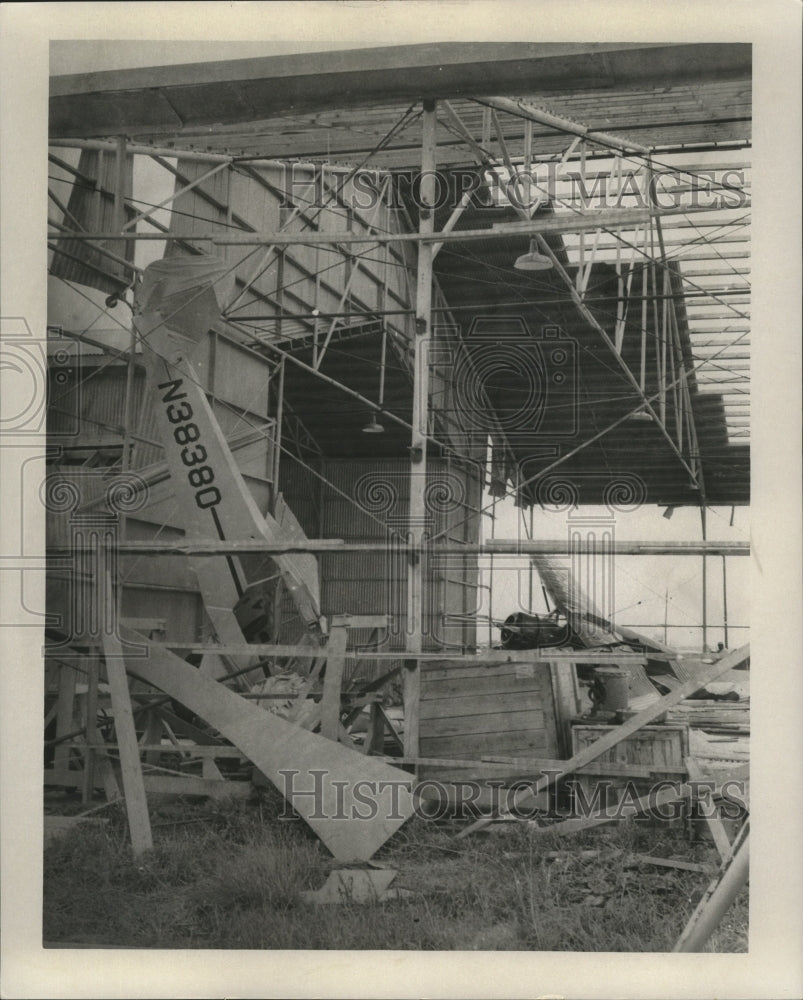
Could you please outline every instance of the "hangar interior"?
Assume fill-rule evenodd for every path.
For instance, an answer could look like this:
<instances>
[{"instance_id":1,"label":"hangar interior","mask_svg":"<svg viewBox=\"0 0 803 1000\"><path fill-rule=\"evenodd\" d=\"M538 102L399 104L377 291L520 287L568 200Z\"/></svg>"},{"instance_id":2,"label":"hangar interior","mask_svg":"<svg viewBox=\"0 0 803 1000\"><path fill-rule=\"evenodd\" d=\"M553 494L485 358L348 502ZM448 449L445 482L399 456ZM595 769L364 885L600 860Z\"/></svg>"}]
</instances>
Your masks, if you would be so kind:
<instances>
[{"instance_id":1,"label":"hangar interior","mask_svg":"<svg viewBox=\"0 0 803 1000\"><path fill-rule=\"evenodd\" d=\"M565 771L625 766L616 756L576 762L588 735L577 719L609 727L617 710L660 713L748 659L745 649L686 662L660 643L616 627L605 611L603 576L619 554L685 554L710 558L747 555L747 545L708 538L706 508L750 504L749 311L751 66L749 45L477 44L390 47L78 74L51 78L48 212L50 377L46 495L50 557L46 783L81 790L86 805L122 780L136 850L148 842L146 788L193 781L198 794L221 794L234 760L270 777L277 759L233 730L200 678L263 710L266 743L281 720L294 728L284 760L313 763L337 743L356 757L345 773L359 774L369 758L411 776L519 776L538 761L560 759ZM600 523L558 539L540 536L533 512L700 508L703 541L617 543ZM550 596L552 616L492 619L493 558L523 557ZM661 733L628 762L682 771L689 738L678 726L670 754ZM220 461L188 504L181 475L195 440ZM196 422L180 424L159 408L179 382L192 388ZM620 705L611 682L589 717L588 691L599 668L624 673L628 695ZM370 857L376 842L340 841L326 828L321 837L343 861ZM522 536L498 537L494 514L507 501L522 510ZM189 744L204 769L179 776L158 765ZM116 731L98 726L98 706L106 698Z\"/></svg>"}]
</instances>

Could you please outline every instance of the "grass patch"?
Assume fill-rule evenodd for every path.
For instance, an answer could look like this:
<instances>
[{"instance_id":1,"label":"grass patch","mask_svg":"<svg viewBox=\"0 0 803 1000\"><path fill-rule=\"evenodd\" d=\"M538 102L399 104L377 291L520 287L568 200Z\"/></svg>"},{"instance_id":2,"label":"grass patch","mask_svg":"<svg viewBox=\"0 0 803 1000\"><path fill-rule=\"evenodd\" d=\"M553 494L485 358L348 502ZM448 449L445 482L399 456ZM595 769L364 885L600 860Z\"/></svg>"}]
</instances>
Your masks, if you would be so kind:
<instances>
[{"instance_id":1,"label":"grass patch","mask_svg":"<svg viewBox=\"0 0 803 1000\"><path fill-rule=\"evenodd\" d=\"M321 887L329 871L339 867L302 821L278 821L275 796L268 794L250 802L170 803L152 809L155 848L137 863L131 856L124 814L118 807L108 810L109 824L72 830L45 850L43 936L45 941L150 948L504 950L575 951L670 951L710 878L704 873L636 865L634 854L716 863L709 844L690 844L680 832L630 823L568 837L532 835L524 824L506 824L495 833L453 840L462 824L411 819L374 858L399 870L395 885L413 891L409 898L373 905L308 906L301 898L302 890ZM741 893L706 950L736 952L747 950L747 891Z\"/></svg>"}]
</instances>

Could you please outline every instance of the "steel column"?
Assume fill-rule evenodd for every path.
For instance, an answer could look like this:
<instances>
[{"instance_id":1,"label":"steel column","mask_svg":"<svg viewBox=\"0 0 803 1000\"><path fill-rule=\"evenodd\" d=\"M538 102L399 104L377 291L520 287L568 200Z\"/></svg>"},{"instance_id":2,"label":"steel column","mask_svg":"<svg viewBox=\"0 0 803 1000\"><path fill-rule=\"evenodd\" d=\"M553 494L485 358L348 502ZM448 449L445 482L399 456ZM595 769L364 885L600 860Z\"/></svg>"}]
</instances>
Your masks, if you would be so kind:
<instances>
[{"instance_id":1,"label":"steel column","mask_svg":"<svg viewBox=\"0 0 803 1000\"><path fill-rule=\"evenodd\" d=\"M428 351L431 327L432 273L433 245L423 240L418 247L416 290L416 305L413 371L414 375L409 487L409 540L415 547L420 548L425 528L426 509L425 494L427 461L429 368ZM423 636L423 595L424 575L421 553L413 551L408 556L407 591L407 624L406 651L413 656L406 663L403 679L405 716L404 753L410 756L418 756L418 714L420 695L420 670L414 655L422 652ZM436 105L432 100L424 101L423 117L419 225L419 234L425 237L434 233Z\"/></svg>"}]
</instances>

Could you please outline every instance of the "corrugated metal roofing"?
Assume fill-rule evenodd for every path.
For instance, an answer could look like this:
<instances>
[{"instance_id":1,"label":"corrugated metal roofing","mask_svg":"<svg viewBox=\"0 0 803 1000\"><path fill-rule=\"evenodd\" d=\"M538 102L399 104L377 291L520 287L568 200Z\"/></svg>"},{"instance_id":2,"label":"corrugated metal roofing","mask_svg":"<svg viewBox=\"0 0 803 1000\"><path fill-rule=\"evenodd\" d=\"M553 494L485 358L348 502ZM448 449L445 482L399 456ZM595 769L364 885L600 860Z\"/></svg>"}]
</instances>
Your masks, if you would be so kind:
<instances>
[{"instance_id":1,"label":"corrugated metal roofing","mask_svg":"<svg viewBox=\"0 0 803 1000\"><path fill-rule=\"evenodd\" d=\"M57 77L52 82L50 107L51 134L59 136L126 134L140 141L279 158L300 157L353 163L375 148L406 108L425 97L455 100L459 112L469 114L465 98L498 93L520 96L600 129L631 131L640 143L661 148L683 144L744 143L749 135L750 45L733 44L546 44L484 43L421 45L322 53ZM400 133L373 162L400 167L417 166L420 162L415 134ZM471 162L453 138L440 149L439 162L461 162ZM536 130L540 150L549 154L560 148L561 136L547 129ZM512 156L519 154L521 123L504 124Z\"/></svg>"}]
</instances>

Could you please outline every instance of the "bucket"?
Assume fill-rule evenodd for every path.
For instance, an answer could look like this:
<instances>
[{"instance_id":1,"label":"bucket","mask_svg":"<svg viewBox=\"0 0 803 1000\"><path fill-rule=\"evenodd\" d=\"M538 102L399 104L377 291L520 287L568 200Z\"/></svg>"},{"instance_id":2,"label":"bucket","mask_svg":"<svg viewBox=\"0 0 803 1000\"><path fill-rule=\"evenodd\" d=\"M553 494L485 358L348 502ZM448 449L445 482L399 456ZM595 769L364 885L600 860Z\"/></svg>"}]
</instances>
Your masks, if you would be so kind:
<instances>
[{"instance_id":1,"label":"bucket","mask_svg":"<svg viewBox=\"0 0 803 1000\"><path fill-rule=\"evenodd\" d=\"M597 707L603 710L614 712L627 710L629 702L629 678L627 672L619 667L609 666L601 666L594 669L594 677L600 684L604 690L604 696Z\"/></svg>"}]
</instances>

